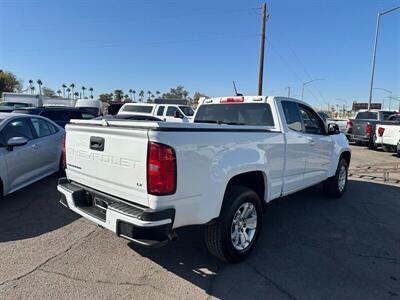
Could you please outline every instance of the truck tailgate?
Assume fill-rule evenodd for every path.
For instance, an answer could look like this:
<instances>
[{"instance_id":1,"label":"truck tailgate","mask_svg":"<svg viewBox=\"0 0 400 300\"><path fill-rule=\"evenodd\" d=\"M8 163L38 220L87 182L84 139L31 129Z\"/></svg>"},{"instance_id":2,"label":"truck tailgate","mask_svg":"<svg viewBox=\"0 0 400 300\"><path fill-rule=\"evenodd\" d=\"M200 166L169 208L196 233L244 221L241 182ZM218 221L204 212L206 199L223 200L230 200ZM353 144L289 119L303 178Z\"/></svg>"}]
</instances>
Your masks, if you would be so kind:
<instances>
[{"instance_id":1,"label":"truck tailgate","mask_svg":"<svg viewBox=\"0 0 400 300\"><path fill-rule=\"evenodd\" d=\"M400 124L394 125L396 124L390 125L391 124L387 124L383 125L377 126L382 127L385 129L382 137L382 143L384 144L396 146L399 141L400 135Z\"/></svg>"},{"instance_id":2,"label":"truck tailgate","mask_svg":"<svg viewBox=\"0 0 400 300\"><path fill-rule=\"evenodd\" d=\"M67 169L66 171L68 179L100 191L141 205L148 206L146 170L148 139L148 130L144 129L138 129L101 126L92 126L73 124L66 127L66 155Z\"/></svg>"}]
</instances>

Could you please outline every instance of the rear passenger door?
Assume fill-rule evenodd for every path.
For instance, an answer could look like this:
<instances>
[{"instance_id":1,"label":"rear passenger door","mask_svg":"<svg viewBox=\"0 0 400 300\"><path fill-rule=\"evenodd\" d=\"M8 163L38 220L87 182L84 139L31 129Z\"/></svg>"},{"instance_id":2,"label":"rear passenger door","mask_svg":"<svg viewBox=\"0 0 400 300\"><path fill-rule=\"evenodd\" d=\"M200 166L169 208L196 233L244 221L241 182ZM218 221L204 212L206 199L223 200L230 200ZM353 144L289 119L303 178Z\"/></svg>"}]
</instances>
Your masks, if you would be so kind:
<instances>
[{"instance_id":1,"label":"rear passenger door","mask_svg":"<svg viewBox=\"0 0 400 300\"><path fill-rule=\"evenodd\" d=\"M297 102L287 101L280 101L285 119L282 123L285 128L286 150L284 160L285 158L285 165L283 174L283 194L286 194L294 192L304 187L304 174L309 148L309 140L304 133L304 128L299 108Z\"/></svg>"},{"instance_id":2,"label":"rear passenger door","mask_svg":"<svg viewBox=\"0 0 400 300\"><path fill-rule=\"evenodd\" d=\"M304 135L308 141L307 145L308 153L304 175L304 185L313 185L326 179L329 170L331 155L333 151L333 142L330 136L326 134L326 130L325 125L314 110L307 106L299 104L299 108L304 126Z\"/></svg>"},{"instance_id":3,"label":"rear passenger door","mask_svg":"<svg viewBox=\"0 0 400 300\"><path fill-rule=\"evenodd\" d=\"M37 156L37 161L40 161L40 173L43 175L57 170L60 163L61 157L61 136L58 132L58 129L46 120L41 118L36 118L32 117L30 120L34 129L35 137L35 141L38 147Z\"/></svg>"}]
</instances>

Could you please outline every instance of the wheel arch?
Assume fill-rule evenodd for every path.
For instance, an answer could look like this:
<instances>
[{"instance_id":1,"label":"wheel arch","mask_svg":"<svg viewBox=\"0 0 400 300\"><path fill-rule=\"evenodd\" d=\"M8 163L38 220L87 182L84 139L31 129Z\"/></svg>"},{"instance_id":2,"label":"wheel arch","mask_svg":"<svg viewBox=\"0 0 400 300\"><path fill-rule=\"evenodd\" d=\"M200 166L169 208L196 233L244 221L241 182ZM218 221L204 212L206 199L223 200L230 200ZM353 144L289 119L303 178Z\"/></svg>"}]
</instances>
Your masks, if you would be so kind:
<instances>
[{"instance_id":1,"label":"wheel arch","mask_svg":"<svg viewBox=\"0 0 400 300\"><path fill-rule=\"evenodd\" d=\"M254 171L250 171L234 175L230 179L226 185L222 204L220 208L219 215L221 211L224 204L225 206L227 201L229 201L225 196L229 188L229 187L237 185L238 186L243 186L253 190L259 197L264 207L268 193L268 183L266 175L263 171L259 170Z\"/></svg>"}]
</instances>

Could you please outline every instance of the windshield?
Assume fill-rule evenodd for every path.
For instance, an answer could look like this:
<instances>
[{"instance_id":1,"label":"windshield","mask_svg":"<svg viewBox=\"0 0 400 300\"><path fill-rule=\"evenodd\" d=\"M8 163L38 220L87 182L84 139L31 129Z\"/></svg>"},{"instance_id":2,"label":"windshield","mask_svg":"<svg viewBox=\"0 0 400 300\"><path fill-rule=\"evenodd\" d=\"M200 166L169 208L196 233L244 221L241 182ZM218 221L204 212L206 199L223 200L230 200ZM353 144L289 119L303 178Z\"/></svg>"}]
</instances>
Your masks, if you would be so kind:
<instances>
[{"instance_id":1,"label":"windshield","mask_svg":"<svg viewBox=\"0 0 400 300\"><path fill-rule=\"evenodd\" d=\"M219 123L235 125L247 125L274 126L274 122L271 110L270 105L265 103L246 103L242 104L219 104L201 105L198 109L194 122L201 123Z\"/></svg>"},{"instance_id":2,"label":"windshield","mask_svg":"<svg viewBox=\"0 0 400 300\"><path fill-rule=\"evenodd\" d=\"M11 102L0 102L0 106L7 107L12 107L16 108L27 107L31 106L31 105L27 103Z\"/></svg>"},{"instance_id":3,"label":"windshield","mask_svg":"<svg viewBox=\"0 0 400 300\"><path fill-rule=\"evenodd\" d=\"M88 112L94 115L94 116L98 116L99 114L99 108L95 107L80 107L78 108L82 111Z\"/></svg>"},{"instance_id":4,"label":"windshield","mask_svg":"<svg viewBox=\"0 0 400 300\"><path fill-rule=\"evenodd\" d=\"M185 115L186 116L193 116L194 114L194 110L189 106L179 106L179 107L181 110Z\"/></svg>"}]
</instances>

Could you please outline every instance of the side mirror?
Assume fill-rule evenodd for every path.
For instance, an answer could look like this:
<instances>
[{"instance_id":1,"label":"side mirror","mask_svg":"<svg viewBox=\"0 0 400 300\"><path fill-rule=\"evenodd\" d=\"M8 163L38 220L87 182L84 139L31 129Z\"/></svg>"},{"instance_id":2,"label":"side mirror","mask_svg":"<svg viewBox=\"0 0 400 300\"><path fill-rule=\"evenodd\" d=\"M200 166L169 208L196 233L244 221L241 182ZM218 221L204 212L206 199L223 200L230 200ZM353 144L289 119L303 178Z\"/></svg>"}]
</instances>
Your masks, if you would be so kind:
<instances>
[{"instance_id":1,"label":"side mirror","mask_svg":"<svg viewBox=\"0 0 400 300\"><path fill-rule=\"evenodd\" d=\"M329 123L328 126L328 134L331 135L336 134L340 134L339 126L337 124L333 123Z\"/></svg>"},{"instance_id":2,"label":"side mirror","mask_svg":"<svg viewBox=\"0 0 400 300\"><path fill-rule=\"evenodd\" d=\"M12 151L14 147L26 145L29 141L27 138L23 137L11 137L7 142L7 149L8 151Z\"/></svg>"},{"instance_id":3,"label":"side mirror","mask_svg":"<svg viewBox=\"0 0 400 300\"><path fill-rule=\"evenodd\" d=\"M178 118L183 119L184 117L180 111L178 110L176 110L174 114L174 118Z\"/></svg>"}]
</instances>

